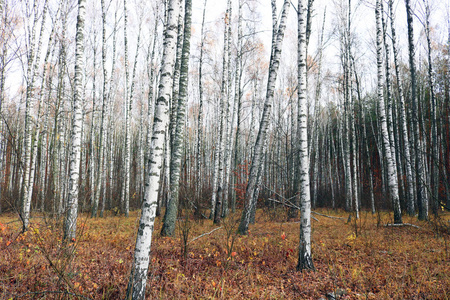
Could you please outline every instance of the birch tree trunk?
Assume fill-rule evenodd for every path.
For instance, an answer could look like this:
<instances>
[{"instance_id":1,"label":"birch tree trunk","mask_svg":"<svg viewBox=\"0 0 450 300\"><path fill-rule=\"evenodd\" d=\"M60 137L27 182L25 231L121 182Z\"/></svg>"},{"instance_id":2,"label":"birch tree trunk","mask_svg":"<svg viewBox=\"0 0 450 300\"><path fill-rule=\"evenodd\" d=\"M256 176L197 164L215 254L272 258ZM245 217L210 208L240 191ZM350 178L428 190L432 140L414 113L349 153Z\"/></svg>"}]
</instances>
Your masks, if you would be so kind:
<instances>
[{"instance_id":1,"label":"birch tree trunk","mask_svg":"<svg viewBox=\"0 0 450 300\"><path fill-rule=\"evenodd\" d=\"M114 103L113 91L115 86L113 81L115 72L116 58L116 54L118 19L118 9L116 8L114 15L113 43L112 46L112 60L110 76L109 85L108 97L110 102L108 106L108 112L109 120L108 118L109 129L111 129L107 131L107 138L109 142L108 152L109 161L108 165L109 165L108 175L109 179L109 194L107 199L105 199L102 209L103 211L104 206L111 205L113 197L114 177L113 178L114 168L114 152L113 148L115 132L114 126L115 120L112 116L113 109ZM103 196L106 197L106 195Z\"/></svg>"},{"instance_id":2,"label":"birch tree trunk","mask_svg":"<svg viewBox=\"0 0 450 300\"><path fill-rule=\"evenodd\" d=\"M396 32L395 28L394 23L393 0L389 0L388 4L389 8L389 12L391 28L391 33L393 53L394 65L397 83L397 87L399 95L399 112L400 114L399 125L402 137L403 137L404 151L404 156L406 171L406 181L407 197L406 201L407 213L412 217L415 213L415 205L414 201L415 197L414 192L414 183L412 169L412 160L410 152L411 143L408 137L408 133L406 116L405 101L402 83L400 75L400 69L398 59L398 53L396 37Z\"/></svg>"},{"instance_id":3,"label":"birch tree trunk","mask_svg":"<svg viewBox=\"0 0 450 300\"><path fill-rule=\"evenodd\" d=\"M427 42L428 68L428 82L430 93L431 126L431 157L430 162L431 168L431 184L430 188L431 192L431 207L434 214L437 215L439 207L439 186L440 182L439 177L439 147L437 135L437 120L436 111L437 107L436 100L434 78L432 62L432 53L429 21L431 12L428 0L423 0L425 5L425 33Z\"/></svg>"},{"instance_id":4,"label":"birch tree trunk","mask_svg":"<svg viewBox=\"0 0 450 300\"><path fill-rule=\"evenodd\" d=\"M223 195L221 217L224 218L228 215L229 211L229 200L228 202L229 194L230 170L233 148L232 150L233 128L235 121L236 101L236 97L232 97L232 69L231 65L232 55L231 56L232 40L231 24L232 14L232 5L231 0L228 3L229 9L228 20L229 18L228 27L228 68L227 66L228 72L227 79L228 85L227 90L225 122L224 153L224 171L222 189L222 197ZM235 78L238 78L237 73ZM238 90L237 85L235 90Z\"/></svg>"},{"instance_id":5,"label":"birch tree trunk","mask_svg":"<svg viewBox=\"0 0 450 300\"><path fill-rule=\"evenodd\" d=\"M383 75L382 40L382 23L381 19L382 9L381 0L377 0L375 12L376 16L376 28L377 36L376 40L377 48L377 76L378 80L377 89L380 126L381 125L382 142L385 152L387 164L387 178L390 196L394 209L394 222L397 224L401 224L402 220L400 204L398 192L397 170L395 165L395 161L392 152L392 148L390 144L388 121L387 123L386 113L383 96ZM390 99L386 100L390 102Z\"/></svg>"},{"instance_id":6,"label":"birch tree trunk","mask_svg":"<svg viewBox=\"0 0 450 300\"><path fill-rule=\"evenodd\" d=\"M0 27L3 33L3 38L0 44L0 116L2 116L2 104L4 100L5 93L6 69L8 62L8 41L11 36L11 32L7 28L7 24L9 23L8 6L8 2L4 3L4 0L0 0L0 17L1 23ZM3 118L0 118L0 170L5 170L4 175L0 180L0 200L4 194L3 188L8 186L7 182L6 161L5 153L6 147L6 137L4 127L4 123ZM2 205L0 202L0 213L2 213Z\"/></svg>"},{"instance_id":7,"label":"birch tree trunk","mask_svg":"<svg viewBox=\"0 0 450 300\"><path fill-rule=\"evenodd\" d=\"M408 38L409 60L409 64L411 76L411 125L413 133L414 154L415 156L414 160L415 165L416 193L419 216L418 215L419 220L428 220L428 198L427 196L424 182L425 178L425 170L423 160L422 158L423 154L421 150L420 143L419 115L418 106L416 84L415 48L413 29L413 14L410 3L410 0L405 0L407 16Z\"/></svg>"},{"instance_id":8,"label":"birch tree trunk","mask_svg":"<svg viewBox=\"0 0 450 300\"><path fill-rule=\"evenodd\" d=\"M99 172L96 177L96 181L95 196L92 209L92 213L91 217L96 217L98 209L101 185L105 180L105 175L106 173L104 169L105 162L104 159L106 137L105 130L105 126L108 94L107 96L107 82L106 55L106 12L105 1L101 0L102 20L102 66L103 76L102 97L101 116L100 123L99 146L99 152L98 167ZM103 217L104 206L103 204L101 213L101 217ZM102 196L105 198L105 195Z\"/></svg>"},{"instance_id":9,"label":"birch tree trunk","mask_svg":"<svg viewBox=\"0 0 450 300\"><path fill-rule=\"evenodd\" d=\"M228 49L229 45L228 40L229 33L228 28L230 3L228 2L225 17L223 54L222 63L222 77L219 104L219 111L218 115L219 121L217 131L218 138L215 143L214 152L214 162L213 187L211 201L211 209L210 218L214 220L214 223L219 223L220 221L222 206L222 190L223 178L224 140L226 139L225 118L225 109L228 98L228 91L227 93L228 86L227 81L228 67L228 57L229 53Z\"/></svg>"},{"instance_id":10,"label":"birch tree trunk","mask_svg":"<svg viewBox=\"0 0 450 300\"><path fill-rule=\"evenodd\" d=\"M200 52L199 63L198 85L199 93L199 106L197 120L197 125L198 129L197 133L196 166L197 185L196 202L195 200L196 206L195 211L196 215L200 215L200 200L203 184L202 176L201 176L203 152L202 146L203 132L203 99L204 95L203 90L203 57L204 53L205 33L205 17L207 0L204 1L201 30Z\"/></svg>"},{"instance_id":11,"label":"birch tree trunk","mask_svg":"<svg viewBox=\"0 0 450 300\"><path fill-rule=\"evenodd\" d=\"M47 45L47 51L44 60L44 68L42 76L41 88L37 105L38 105L38 111L36 119L36 127L35 136L32 149L30 165L29 186L27 198L25 203L31 204L35 179L37 162L38 147L39 145L41 129L40 119L43 102L43 98L45 93L45 89L47 84L47 81L51 81L51 79L48 75L49 69L48 62L51 51L52 52L54 33L55 35L55 28L53 25L51 31ZM41 36L43 31L44 19L43 21L41 31ZM44 13L43 18L45 18L46 8L44 8ZM48 92L51 95L51 84ZM44 107L44 114L47 113ZM35 56L38 60L39 55ZM39 51L40 46L39 44L38 51ZM43 153L40 154L43 155Z\"/></svg>"},{"instance_id":12,"label":"birch tree trunk","mask_svg":"<svg viewBox=\"0 0 450 300\"><path fill-rule=\"evenodd\" d=\"M284 36L284 32L286 25L286 21L290 4L289 0L285 0L283 5L281 17L279 24L275 23L273 24L274 30L273 29L274 34L272 38L272 52L269 65L269 73L266 94L262 116L255 145L254 154L252 160L250 171L248 184L246 190L244 207L238 231L239 233L244 235L248 234L248 227L250 222L251 208L253 205L254 197L257 187L258 174L264 161L265 145L266 137L268 126L270 120L271 108L273 100L276 80L279 66L282 49L282 44ZM272 0L272 14L276 16L276 1Z\"/></svg>"},{"instance_id":13,"label":"birch tree trunk","mask_svg":"<svg viewBox=\"0 0 450 300\"><path fill-rule=\"evenodd\" d=\"M67 204L67 212L64 221L64 240L74 240L76 232L76 225L78 210L78 184L80 163L81 143L81 134L83 91L83 86L84 80L83 76L84 72L84 28L86 9L85 11L86 0L78 0L78 12L76 34L75 72L75 76L74 83L75 89L74 93L73 118L71 138L72 141L70 157L70 165L69 194Z\"/></svg>"},{"instance_id":14,"label":"birch tree trunk","mask_svg":"<svg viewBox=\"0 0 450 300\"><path fill-rule=\"evenodd\" d=\"M216 195L216 202L214 214L214 223L219 224L221 218L224 202L224 186L226 170L225 170L227 157L225 148L228 135L227 125L229 121L229 99L230 66L230 45L231 33L229 29L231 18L231 1L228 0L227 9L225 18L224 37L224 51L223 60L222 79L220 101L220 123L218 128L219 142L217 149L218 162L217 185L213 191Z\"/></svg>"},{"instance_id":15,"label":"birch tree trunk","mask_svg":"<svg viewBox=\"0 0 450 300\"><path fill-rule=\"evenodd\" d=\"M32 116L31 116L34 97L34 88L36 79L35 75L40 62L40 54L44 30L47 11L47 0L45 0L43 10L41 28L37 45L36 54L35 51L35 32L37 25L38 12L37 11L37 1L35 1L33 10L35 15L35 18L31 35L31 44L27 59L27 78L26 101L25 122L24 145L24 152L25 156L24 161L24 168L22 186L23 191L22 196L22 209L21 213L22 223L22 231L24 232L28 230L31 206L32 182L34 179L30 181L31 168L32 140Z\"/></svg>"},{"instance_id":16,"label":"birch tree trunk","mask_svg":"<svg viewBox=\"0 0 450 300\"><path fill-rule=\"evenodd\" d=\"M237 171L241 163L240 146L241 124L242 97L242 89L241 85L242 77L242 56L243 52L242 31L242 1L238 0L238 27L237 54L235 86L236 118L236 128L234 144L234 170ZM232 190L231 209L234 214L236 210L236 191L235 189ZM235 174L233 183L236 185L238 184L239 176Z\"/></svg>"},{"instance_id":17,"label":"birch tree trunk","mask_svg":"<svg viewBox=\"0 0 450 300\"><path fill-rule=\"evenodd\" d=\"M61 45L60 46L58 66L59 70L58 75L58 81L56 97L56 103L54 127L53 142L53 161L52 166L53 170L53 191L54 197L53 202L53 210L56 215L62 214L63 210L63 196L61 191L61 187L64 177L66 177L66 165L61 162L61 157L65 158L65 137L63 120L65 105L65 82L64 78L66 73L66 36L68 8L67 9L68 4L63 1L62 24L62 30L60 40Z\"/></svg>"},{"instance_id":18,"label":"birch tree trunk","mask_svg":"<svg viewBox=\"0 0 450 300\"><path fill-rule=\"evenodd\" d=\"M149 173L149 180L146 182L141 214L137 236L133 264L127 291L127 300L131 295L134 300L145 298L145 291L149 261L152 235L154 224L156 211L161 168L164 146L164 139L169 119L168 108L172 85L172 77L174 69L174 63L177 35L177 22L179 6L179 0L169 0L168 5L168 14L166 32L164 39L160 84L158 90L158 96L156 101L152 137L150 148L150 156L148 159Z\"/></svg>"},{"instance_id":19,"label":"birch tree trunk","mask_svg":"<svg viewBox=\"0 0 450 300\"><path fill-rule=\"evenodd\" d=\"M98 172L96 166L96 159L98 156L98 139L96 138L97 118L97 109L96 105L97 99L97 90L96 86L97 80L96 71L93 72L92 87L92 114L91 118L90 139L90 159L89 163L90 167L90 178L91 194L90 194L92 210L91 213L91 217L97 217L98 202L96 198L96 184L98 176ZM93 67L95 71L97 67L97 48L96 43L97 35L97 31L98 30L94 29L93 38L94 42L93 49Z\"/></svg>"},{"instance_id":20,"label":"birch tree trunk","mask_svg":"<svg viewBox=\"0 0 450 300\"><path fill-rule=\"evenodd\" d=\"M350 61L351 44L350 39L350 32L351 24L350 26L351 16L351 0L348 0L347 14L342 40L342 48L344 79L344 106L343 147L343 152L345 176L345 207L346 211L351 211L352 207L354 190L353 192L353 184L351 166L351 147L354 141L350 139L351 129L351 84Z\"/></svg>"},{"instance_id":21,"label":"birch tree trunk","mask_svg":"<svg viewBox=\"0 0 450 300\"><path fill-rule=\"evenodd\" d=\"M316 206L318 190L318 170L319 160L318 162L319 154L319 103L321 92L322 79L321 79L323 51L323 39L325 22L326 10L325 8L323 21L319 39L318 50L318 60L316 82L315 92L314 107L314 118L313 122L314 142L312 147L313 151L309 151L312 157L309 157L313 163L313 195L312 204L313 208Z\"/></svg>"},{"instance_id":22,"label":"birch tree trunk","mask_svg":"<svg viewBox=\"0 0 450 300\"><path fill-rule=\"evenodd\" d=\"M161 232L161 236L173 236L175 233L176 220L178 213L179 191L179 186L181 166L181 160L184 148L183 148L185 137L184 128L186 117L186 107L188 92L189 57L190 53L191 22L192 4L192 0L186 0L185 3L184 30L183 35L181 60L180 65L180 74L178 99L173 101L177 101L177 114L175 128L175 133L172 146L170 165L170 182L169 186L170 190L170 197L165 213L163 226Z\"/></svg>"},{"instance_id":23,"label":"birch tree trunk","mask_svg":"<svg viewBox=\"0 0 450 300\"><path fill-rule=\"evenodd\" d=\"M129 89L128 50L128 41L127 30L128 16L126 0L124 0L124 57L125 79L125 152L124 169L125 175L124 185L122 189L122 206L123 212L128 218L129 210L130 179L131 151L131 139L130 134L131 110L132 106L131 97L131 93L129 93Z\"/></svg>"},{"instance_id":24,"label":"birch tree trunk","mask_svg":"<svg viewBox=\"0 0 450 300\"><path fill-rule=\"evenodd\" d=\"M300 225L299 257L297 266L297 270L314 270L311 252L311 202L310 193L309 170L308 139L308 127L307 102L306 79L307 74L306 65L306 20L307 4L306 0L299 0L297 13L298 15L298 90L299 108L298 112L299 144L299 154L298 188L301 208Z\"/></svg>"}]
</instances>

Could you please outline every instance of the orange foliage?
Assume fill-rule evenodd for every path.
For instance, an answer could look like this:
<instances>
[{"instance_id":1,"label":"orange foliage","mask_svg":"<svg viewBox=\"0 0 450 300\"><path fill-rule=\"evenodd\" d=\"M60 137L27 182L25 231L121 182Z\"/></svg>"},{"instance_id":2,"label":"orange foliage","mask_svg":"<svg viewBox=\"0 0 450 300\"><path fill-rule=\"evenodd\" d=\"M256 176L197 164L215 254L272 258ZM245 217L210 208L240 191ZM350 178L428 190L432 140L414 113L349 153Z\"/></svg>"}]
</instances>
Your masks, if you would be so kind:
<instances>
[{"instance_id":1,"label":"orange foliage","mask_svg":"<svg viewBox=\"0 0 450 300\"><path fill-rule=\"evenodd\" d=\"M421 229L410 227L385 227L376 225L388 223L392 217L386 213L381 214L381 221L370 214L361 213L361 219L355 224L346 224L341 220L319 217L319 222L313 220L313 256L316 272L296 272L299 224L295 222L285 223L285 210L267 211L258 210L256 223L249 236L237 236L230 257L227 250L225 229L217 230L190 243L187 257L183 256L181 235L174 238L160 237L161 219L156 220L146 296L151 299L311 299L326 298L327 293L340 291L342 299L447 299L450 295L450 262L448 250L448 233L434 234L436 229L431 223L421 223L405 215L405 222L417 224ZM132 260L137 226L138 212L132 212L130 218L110 216L105 218L92 219L82 216L79 221L77 240L65 244L61 241L60 220L33 219L30 231L20 235L20 224L14 215L0 216L0 244L0 298L41 299L77 299L73 294L93 299L124 299ZM217 227L209 219L198 223L192 222L189 241ZM347 216L343 213L321 210L320 212L328 215Z\"/></svg>"}]
</instances>

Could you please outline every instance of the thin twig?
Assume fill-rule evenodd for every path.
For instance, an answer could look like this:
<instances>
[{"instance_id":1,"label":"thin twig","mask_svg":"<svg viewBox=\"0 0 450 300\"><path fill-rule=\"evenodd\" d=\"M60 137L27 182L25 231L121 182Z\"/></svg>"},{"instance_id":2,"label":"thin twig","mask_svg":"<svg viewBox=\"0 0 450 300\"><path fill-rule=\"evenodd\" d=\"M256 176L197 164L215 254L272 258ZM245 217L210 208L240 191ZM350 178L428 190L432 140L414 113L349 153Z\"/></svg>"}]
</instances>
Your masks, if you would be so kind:
<instances>
[{"instance_id":1,"label":"thin twig","mask_svg":"<svg viewBox=\"0 0 450 300\"><path fill-rule=\"evenodd\" d=\"M286 198L277 192L268 187L269 186L263 185L265 189L266 189L280 197L286 201L289 201L290 203L290 200L298 196L298 194L296 194L293 196L289 198Z\"/></svg>"},{"instance_id":2,"label":"thin twig","mask_svg":"<svg viewBox=\"0 0 450 300\"><path fill-rule=\"evenodd\" d=\"M212 234L215 231L222 228L222 226L217 228L216 228L209 232L202 234L201 235L194 238L190 241L187 243L189 244L194 241L206 235Z\"/></svg>"},{"instance_id":3,"label":"thin twig","mask_svg":"<svg viewBox=\"0 0 450 300\"><path fill-rule=\"evenodd\" d=\"M268 198L268 200L278 203L282 204L288 207L294 208L299 210L301 209L297 206L293 204L285 202L285 203L282 202L274 199L272 198Z\"/></svg>"}]
</instances>

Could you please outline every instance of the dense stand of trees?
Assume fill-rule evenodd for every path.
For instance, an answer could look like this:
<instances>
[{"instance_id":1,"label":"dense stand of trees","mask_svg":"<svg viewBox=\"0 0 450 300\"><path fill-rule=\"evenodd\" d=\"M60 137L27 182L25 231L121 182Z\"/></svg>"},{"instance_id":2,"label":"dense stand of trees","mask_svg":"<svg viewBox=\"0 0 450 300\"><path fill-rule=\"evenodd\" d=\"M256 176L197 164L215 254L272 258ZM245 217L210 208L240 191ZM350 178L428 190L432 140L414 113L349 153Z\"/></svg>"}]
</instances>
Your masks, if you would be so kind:
<instances>
[{"instance_id":1,"label":"dense stand of trees","mask_svg":"<svg viewBox=\"0 0 450 300\"><path fill-rule=\"evenodd\" d=\"M92 217L102 217L107 212L128 215L130 209L142 209L129 292L136 299L143 298L155 217L164 212L162 235L174 236L177 216L191 213L198 218L210 218L219 223L231 213L242 210L238 233L247 234L257 208L272 209L286 208L286 218L301 218L298 269L314 269L311 248L311 207L344 208L358 218L360 210L393 210L393 222L401 224L404 212L424 220L450 207L450 24L447 35L440 32L433 17L439 17L437 5L426 0L377 0L375 4L335 0L328 11L321 1L308 0L272 2L272 43L261 31L263 22L258 0L228 0L214 23L208 15L215 3L187 0L163 0L138 3L117 0L87 1L26 1L0 0L0 211L14 211L20 216L24 231L28 229L33 212L41 212L64 218L64 237L76 239L76 221L78 212L90 212ZM366 28L362 31L357 16L365 14ZM202 12L197 20L192 20L193 8Z\"/></svg>"}]
</instances>

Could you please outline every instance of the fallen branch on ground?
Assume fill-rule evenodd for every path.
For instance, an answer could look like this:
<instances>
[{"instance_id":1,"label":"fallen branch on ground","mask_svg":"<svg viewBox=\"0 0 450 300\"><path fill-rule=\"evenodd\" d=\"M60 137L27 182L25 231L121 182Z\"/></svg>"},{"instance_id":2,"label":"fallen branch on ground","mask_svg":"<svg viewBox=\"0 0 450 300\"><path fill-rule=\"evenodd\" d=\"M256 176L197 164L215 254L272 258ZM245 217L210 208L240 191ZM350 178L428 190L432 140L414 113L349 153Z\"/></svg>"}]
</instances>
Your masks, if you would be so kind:
<instances>
[{"instance_id":1,"label":"fallen branch on ground","mask_svg":"<svg viewBox=\"0 0 450 300\"><path fill-rule=\"evenodd\" d=\"M326 215L313 211L311 212L314 214L319 215L325 217L334 219L338 219L345 220L345 218L339 217L330 216Z\"/></svg>"},{"instance_id":2,"label":"fallen branch on ground","mask_svg":"<svg viewBox=\"0 0 450 300\"><path fill-rule=\"evenodd\" d=\"M73 293L66 291L41 291L39 292L28 292L22 295L16 296L18 298L22 298L26 296L33 295L37 295L56 294L61 294L71 296L75 296L73 297L89 300L91 300L91 298L86 297L82 295Z\"/></svg>"},{"instance_id":3,"label":"fallen branch on ground","mask_svg":"<svg viewBox=\"0 0 450 300\"><path fill-rule=\"evenodd\" d=\"M389 223L384 226L386 227L395 227L410 226L418 229L422 229L422 228L416 225L408 223L396 224Z\"/></svg>"},{"instance_id":4,"label":"fallen branch on ground","mask_svg":"<svg viewBox=\"0 0 450 300\"><path fill-rule=\"evenodd\" d=\"M311 216L312 219L318 222L320 222L318 219L313 216ZM296 222L291 222L294 223L299 223L302 221L294 221Z\"/></svg>"},{"instance_id":5,"label":"fallen branch on ground","mask_svg":"<svg viewBox=\"0 0 450 300\"><path fill-rule=\"evenodd\" d=\"M212 234L215 231L222 228L222 226L217 228L216 228L209 232L202 234L201 235L194 238L190 241L187 243L189 244L194 241L206 235Z\"/></svg>"}]
</instances>

